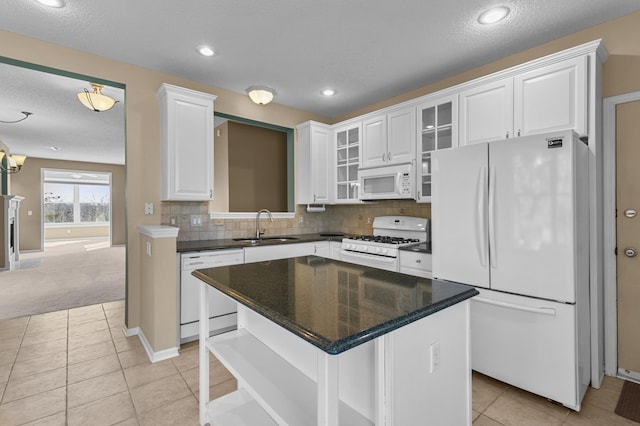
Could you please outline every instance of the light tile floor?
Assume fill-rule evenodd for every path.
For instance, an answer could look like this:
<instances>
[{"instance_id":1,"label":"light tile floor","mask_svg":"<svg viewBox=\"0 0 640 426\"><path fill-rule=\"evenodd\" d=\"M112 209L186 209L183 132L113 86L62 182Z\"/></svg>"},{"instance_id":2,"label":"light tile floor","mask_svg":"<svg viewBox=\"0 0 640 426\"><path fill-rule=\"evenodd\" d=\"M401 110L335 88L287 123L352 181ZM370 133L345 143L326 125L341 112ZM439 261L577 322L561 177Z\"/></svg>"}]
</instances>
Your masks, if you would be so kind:
<instances>
[{"instance_id":1,"label":"light tile floor","mask_svg":"<svg viewBox=\"0 0 640 426\"><path fill-rule=\"evenodd\" d=\"M124 303L120 301L33 316L0 321L0 426L25 425L55 426L60 425L198 425L198 355L197 344L186 345L181 348L179 357L151 365L137 337L126 338L123 334ZM623 384L623 380L607 377L599 390L589 389L581 412L577 413L541 398L479 374L473 374L473 423L478 426L519 425L639 425L614 414L614 409ZM236 389L236 380L211 356L211 399Z\"/></svg>"}]
</instances>

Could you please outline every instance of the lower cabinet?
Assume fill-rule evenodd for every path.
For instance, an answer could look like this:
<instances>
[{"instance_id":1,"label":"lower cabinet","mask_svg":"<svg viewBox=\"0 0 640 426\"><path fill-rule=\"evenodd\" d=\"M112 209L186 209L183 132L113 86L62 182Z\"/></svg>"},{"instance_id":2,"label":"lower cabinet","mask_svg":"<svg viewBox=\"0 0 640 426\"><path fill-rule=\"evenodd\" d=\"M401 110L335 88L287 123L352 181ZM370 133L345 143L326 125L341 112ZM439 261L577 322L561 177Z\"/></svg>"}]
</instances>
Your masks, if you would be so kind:
<instances>
[{"instance_id":1,"label":"lower cabinet","mask_svg":"<svg viewBox=\"0 0 640 426\"><path fill-rule=\"evenodd\" d=\"M399 272L425 278L432 278L432 255L428 253L423 253L400 250L399 253Z\"/></svg>"}]
</instances>

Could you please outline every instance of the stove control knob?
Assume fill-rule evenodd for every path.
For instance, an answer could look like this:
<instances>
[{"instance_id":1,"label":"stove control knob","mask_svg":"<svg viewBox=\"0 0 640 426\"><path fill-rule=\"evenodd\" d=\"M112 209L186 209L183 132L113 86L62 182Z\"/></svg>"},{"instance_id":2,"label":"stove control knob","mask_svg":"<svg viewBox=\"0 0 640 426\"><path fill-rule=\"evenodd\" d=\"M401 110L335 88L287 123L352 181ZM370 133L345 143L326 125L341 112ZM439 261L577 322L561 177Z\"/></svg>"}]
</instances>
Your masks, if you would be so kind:
<instances>
[{"instance_id":1,"label":"stove control knob","mask_svg":"<svg viewBox=\"0 0 640 426\"><path fill-rule=\"evenodd\" d=\"M348 244L347 243L345 247L347 250L351 250L355 248L355 245L349 243Z\"/></svg>"},{"instance_id":2,"label":"stove control knob","mask_svg":"<svg viewBox=\"0 0 640 426\"><path fill-rule=\"evenodd\" d=\"M374 250L375 253L380 253L382 249L380 247L376 247Z\"/></svg>"},{"instance_id":3,"label":"stove control knob","mask_svg":"<svg viewBox=\"0 0 640 426\"><path fill-rule=\"evenodd\" d=\"M368 251L367 250L367 246L361 245L359 247L358 245L358 250L364 252Z\"/></svg>"},{"instance_id":4,"label":"stove control knob","mask_svg":"<svg viewBox=\"0 0 640 426\"><path fill-rule=\"evenodd\" d=\"M384 248L381 250L382 255L383 254L384 255L388 254L388 249Z\"/></svg>"}]
</instances>

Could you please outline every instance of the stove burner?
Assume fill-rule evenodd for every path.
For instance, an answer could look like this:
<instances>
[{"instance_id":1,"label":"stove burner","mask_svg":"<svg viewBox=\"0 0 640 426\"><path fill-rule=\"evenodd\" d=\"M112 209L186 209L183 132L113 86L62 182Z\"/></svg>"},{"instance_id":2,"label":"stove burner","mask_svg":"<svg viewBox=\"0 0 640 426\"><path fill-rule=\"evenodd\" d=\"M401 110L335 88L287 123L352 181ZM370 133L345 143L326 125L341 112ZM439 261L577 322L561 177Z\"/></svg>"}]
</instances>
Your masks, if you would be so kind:
<instances>
[{"instance_id":1,"label":"stove burner","mask_svg":"<svg viewBox=\"0 0 640 426\"><path fill-rule=\"evenodd\" d=\"M389 244L396 244L396 245L413 243L421 241L418 239L407 238L387 236L383 236L363 235L364 236L359 236L352 238L355 240L363 241L380 243Z\"/></svg>"}]
</instances>

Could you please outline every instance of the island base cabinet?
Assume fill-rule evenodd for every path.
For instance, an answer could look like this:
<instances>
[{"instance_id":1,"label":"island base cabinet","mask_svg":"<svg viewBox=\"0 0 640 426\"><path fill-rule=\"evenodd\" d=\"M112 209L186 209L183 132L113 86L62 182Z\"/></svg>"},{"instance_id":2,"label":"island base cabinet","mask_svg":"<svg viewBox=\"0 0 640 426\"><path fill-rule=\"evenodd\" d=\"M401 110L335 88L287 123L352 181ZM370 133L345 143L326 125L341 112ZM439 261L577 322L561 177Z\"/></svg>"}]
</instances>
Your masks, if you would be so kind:
<instances>
[{"instance_id":1,"label":"island base cabinet","mask_svg":"<svg viewBox=\"0 0 640 426\"><path fill-rule=\"evenodd\" d=\"M469 352L469 301L464 301L336 355L323 351L243 305L238 306L238 330L208 338L208 321L201 321L200 360L200 421L202 425L311 425L334 426L436 424L471 425L471 370ZM237 378L239 390L209 402L209 350ZM208 304L207 291L218 291L202 282L201 289L201 306L205 313Z\"/></svg>"}]
</instances>

